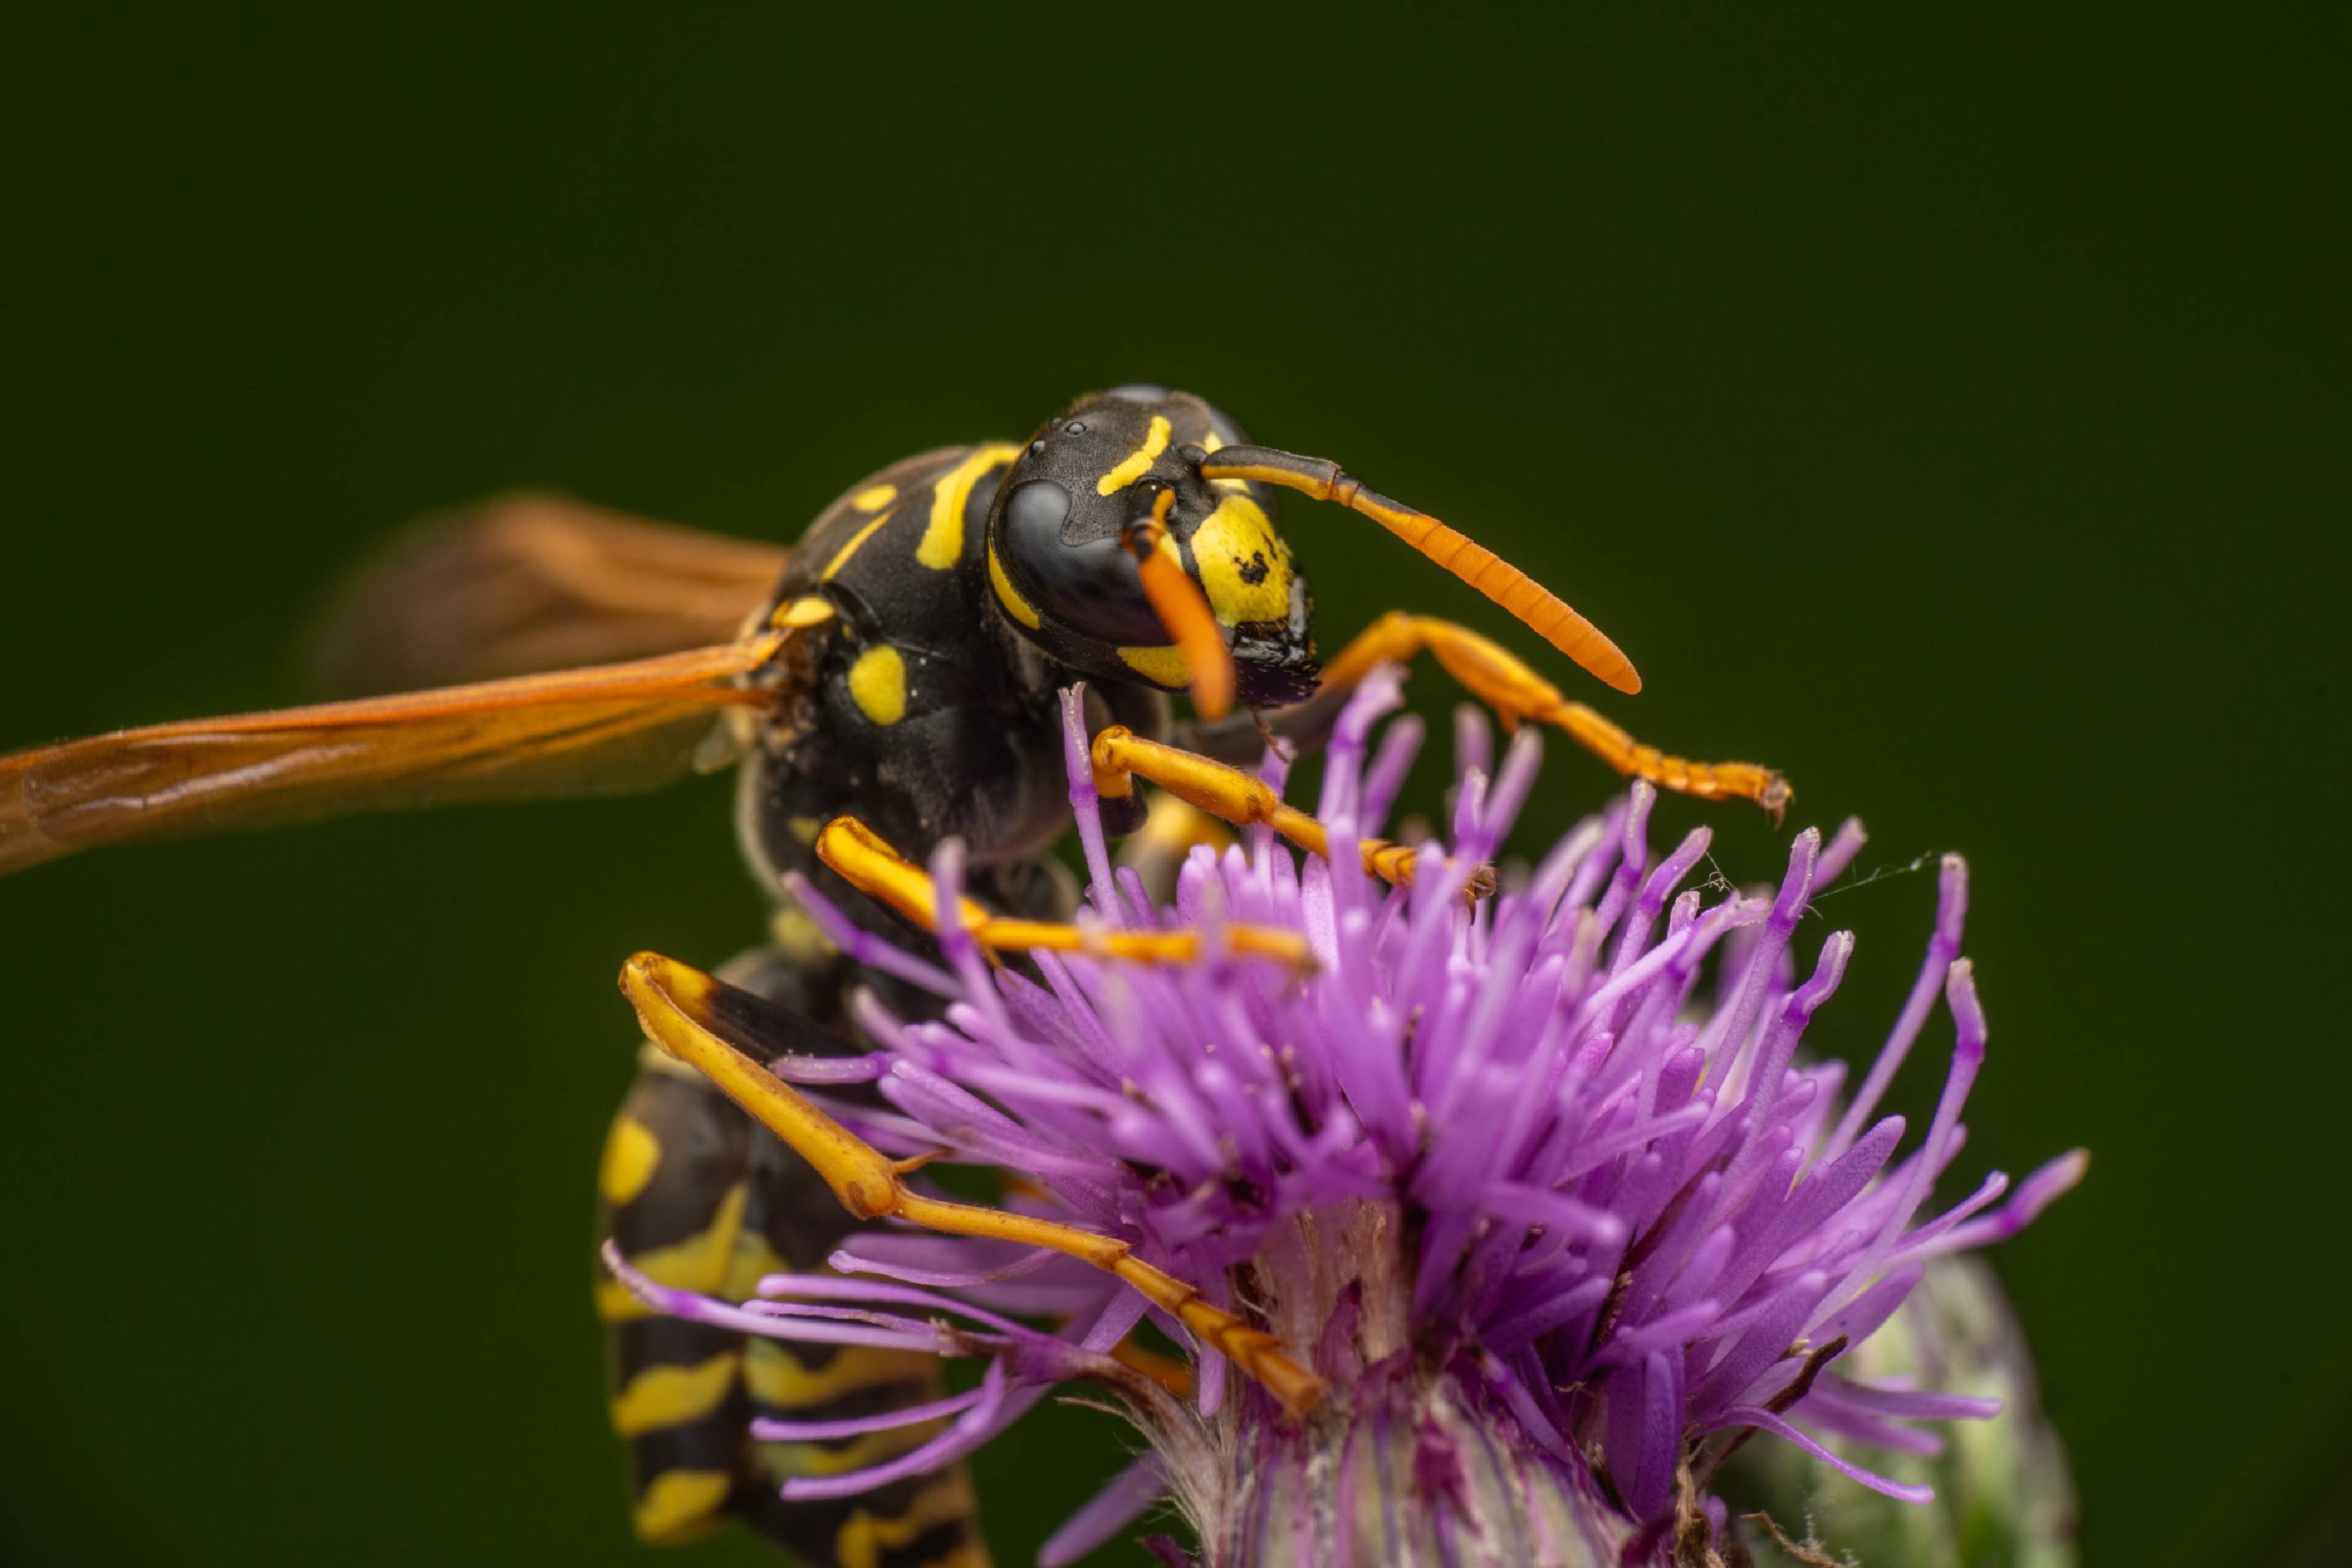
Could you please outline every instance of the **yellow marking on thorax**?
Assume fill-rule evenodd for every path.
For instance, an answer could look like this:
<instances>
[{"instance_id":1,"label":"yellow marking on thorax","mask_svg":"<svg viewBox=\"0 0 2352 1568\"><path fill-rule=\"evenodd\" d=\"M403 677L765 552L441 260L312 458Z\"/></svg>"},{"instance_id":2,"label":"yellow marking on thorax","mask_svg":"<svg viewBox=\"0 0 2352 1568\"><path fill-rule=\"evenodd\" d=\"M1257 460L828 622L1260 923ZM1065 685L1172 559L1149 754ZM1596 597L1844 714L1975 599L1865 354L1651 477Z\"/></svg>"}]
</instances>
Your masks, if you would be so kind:
<instances>
[{"instance_id":1,"label":"yellow marking on thorax","mask_svg":"<svg viewBox=\"0 0 2352 1568\"><path fill-rule=\"evenodd\" d=\"M847 678L850 693L866 718L879 726L891 726L904 718L907 703L906 670L903 658L897 648L885 643L867 649L854 664Z\"/></svg>"},{"instance_id":2,"label":"yellow marking on thorax","mask_svg":"<svg viewBox=\"0 0 2352 1568\"><path fill-rule=\"evenodd\" d=\"M1167 447L1171 433L1170 422L1165 416L1154 415L1151 418L1146 437L1140 447L1097 480L1097 495L1108 497L1143 476Z\"/></svg>"},{"instance_id":3,"label":"yellow marking on thorax","mask_svg":"<svg viewBox=\"0 0 2352 1568\"><path fill-rule=\"evenodd\" d=\"M896 486L887 482L869 487L856 493L851 500L852 508L861 512L871 513L880 511L897 499L898 491Z\"/></svg>"},{"instance_id":4,"label":"yellow marking on thorax","mask_svg":"<svg viewBox=\"0 0 2352 1568\"><path fill-rule=\"evenodd\" d=\"M649 1544L676 1544L697 1538L724 1522L721 1510L733 1488L734 1479L728 1471L669 1470L655 1477L633 1507L633 1522L639 1539Z\"/></svg>"},{"instance_id":5,"label":"yellow marking on thorax","mask_svg":"<svg viewBox=\"0 0 2352 1568\"><path fill-rule=\"evenodd\" d=\"M989 444L981 447L935 483L932 507L927 529L916 550L916 560L923 566L936 570L946 570L960 561L964 542L964 514L972 489L983 473L1017 457L1019 447L1007 444Z\"/></svg>"},{"instance_id":6,"label":"yellow marking on thorax","mask_svg":"<svg viewBox=\"0 0 2352 1568\"><path fill-rule=\"evenodd\" d=\"M905 1546L939 1523L970 1516L974 1505L968 1481L960 1470L940 1478L917 1494L905 1512L894 1518L878 1517L860 1508L837 1530L834 1553L841 1568L878 1568L883 1549ZM969 1546L960 1546L944 1563L944 1568L961 1563L982 1564L986 1558L969 1554Z\"/></svg>"},{"instance_id":7,"label":"yellow marking on thorax","mask_svg":"<svg viewBox=\"0 0 2352 1568\"><path fill-rule=\"evenodd\" d=\"M1010 582L992 544L987 550L987 562L991 581L1000 603L1021 624L1032 629L1038 629L1042 624L1038 613L1018 592Z\"/></svg>"},{"instance_id":8,"label":"yellow marking on thorax","mask_svg":"<svg viewBox=\"0 0 2352 1568\"><path fill-rule=\"evenodd\" d=\"M701 1233L669 1246L628 1256L631 1265L658 1284L706 1292L717 1289L724 1283L740 1229L747 1192L744 1183L734 1183L717 1206L711 1224ZM599 1279L594 1289L598 1315L607 1321L629 1321L652 1315L652 1311L615 1279Z\"/></svg>"},{"instance_id":9,"label":"yellow marking on thorax","mask_svg":"<svg viewBox=\"0 0 2352 1568\"><path fill-rule=\"evenodd\" d=\"M615 1434L625 1438L697 1419L714 1411L734 1387L741 1359L740 1352L729 1350L694 1366L656 1365L638 1373L611 1401L611 1418Z\"/></svg>"},{"instance_id":10,"label":"yellow marking on thorax","mask_svg":"<svg viewBox=\"0 0 2352 1568\"><path fill-rule=\"evenodd\" d=\"M600 1164L599 1187L604 1201L617 1207L628 1204L642 1192L653 1175L661 1157L661 1143L654 1132L633 1116L622 1115L612 1123Z\"/></svg>"},{"instance_id":11,"label":"yellow marking on thorax","mask_svg":"<svg viewBox=\"0 0 2352 1568\"><path fill-rule=\"evenodd\" d=\"M1171 645L1160 647L1119 647L1117 651L1122 662L1150 680L1171 689L1182 689L1189 681L1189 668L1180 647Z\"/></svg>"},{"instance_id":12,"label":"yellow marking on thorax","mask_svg":"<svg viewBox=\"0 0 2352 1568\"><path fill-rule=\"evenodd\" d=\"M820 581L830 581L846 563L873 533L889 521L892 513L886 511L863 526L836 552L820 574Z\"/></svg>"},{"instance_id":13,"label":"yellow marking on thorax","mask_svg":"<svg viewBox=\"0 0 2352 1568\"><path fill-rule=\"evenodd\" d=\"M1245 495L1228 495L1193 533L1191 542L1202 586L1220 624L1230 627L1244 622L1286 621L1289 616L1294 576L1289 552L1255 500ZM1244 575L1244 569L1262 564L1259 579L1254 584Z\"/></svg>"},{"instance_id":14,"label":"yellow marking on thorax","mask_svg":"<svg viewBox=\"0 0 2352 1568\"><path fill-rule=\"evenodd\" d=\"M770 626L779 629L804 629L832 619L835 615L834 607L824 598L814 595L804 595L781 604L770 617Z\"/></svg>"}]
</instances>

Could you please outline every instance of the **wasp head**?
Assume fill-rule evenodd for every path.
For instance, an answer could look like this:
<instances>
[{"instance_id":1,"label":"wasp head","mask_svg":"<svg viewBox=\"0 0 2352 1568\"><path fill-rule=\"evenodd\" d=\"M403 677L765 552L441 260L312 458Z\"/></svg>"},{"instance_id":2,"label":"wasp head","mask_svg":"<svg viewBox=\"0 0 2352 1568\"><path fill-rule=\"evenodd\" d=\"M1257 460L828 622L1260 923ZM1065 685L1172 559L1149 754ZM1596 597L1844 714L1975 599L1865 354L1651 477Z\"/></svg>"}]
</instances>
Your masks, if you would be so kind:
<instances>
[{"instance_id":1,"label":"wasp head","mask_svg":"<svg viewBox=\"0 0 2352 1568\"><path fill-rule=\"evenodd\" d=\"M1187 663L1145 589L1138 563L1137 530L1159 523L1210 608L1234 658L1235 696L1255 707L1302 700L1316 683L1309 594L1292 551L1276 531L1272 497L1265 488L1241 479L1203 479L1199 467L1210 453L1247 440L1232 418L1198 397L1160 386L1134 384L1083 397L1038 430L998 491L989 520L988 565L998 603L1020 632L1058 663L1092 677L1181 689L1187 685Z\"/></svg>"}]
</instances>

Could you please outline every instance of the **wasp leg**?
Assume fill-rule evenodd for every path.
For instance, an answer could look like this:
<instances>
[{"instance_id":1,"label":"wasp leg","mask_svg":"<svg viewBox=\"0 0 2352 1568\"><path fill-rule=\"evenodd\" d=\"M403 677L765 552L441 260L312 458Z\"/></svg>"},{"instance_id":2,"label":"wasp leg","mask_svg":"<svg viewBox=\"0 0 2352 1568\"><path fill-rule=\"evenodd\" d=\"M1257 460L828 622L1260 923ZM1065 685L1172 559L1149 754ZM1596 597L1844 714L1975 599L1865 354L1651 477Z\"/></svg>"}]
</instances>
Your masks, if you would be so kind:
<instances>
[{"instance_id":1,"label":"wasp leg","mask_svg":"<svg viewBox=\"0 0 2352 1568\"><path fill-rule=\"evenodd\" d=\"M639 953L624 965L620 982L650 1040L707 1077L740 1106L807 1160L853 1216L861 1220L888 1215L940 1232L1049 1248L1101 1268L1131 1286L1267 1388L1293 1412L1309 1411L1327 1391L1325 1381L1289 1358L1276 1338L1202 1300L1197 1289L1134 1256L1129 1243L1048 1220L928 1196L909 1190L900 1177L910 1163L894 1161L865 1142L745 1051L772 1047L744 1026L772 1008L691 967L651 953Z\"/></svg>"},{"instance_id":2,"label":"wasp leg","mask_svg":"<svg viewBox=\"0 0 2352 1568\"><path fill-rule=\"evenodd\" d=\"M1108 799L1124 799L1132 793L1132 778L1141 776L1201 810L1238 826L1264 825L1306 852L1328 859L1330 836L1322 821L1283 802L1277 792L1253 774L1224 763L1135 735L1124 726L1112 725L1097 733L1090 753L1097 793ZM1416 851L1384 839L1366 838L1359 842L1364 870L1399 887L1412 885ZM1480 868L1466 889L1473 899L1493 892L1496 883L1492 868Z\"/></svg>"},{"instance_id":3,"label":"wasp leg","mask_svg":"<svg viewBox=\"0 0 2352 1568\"><path fill-rule=\"evenodd\" d=\"M1097 931L1062 922L997 917L970 900L962 900L956 914L965 931L982 947L991 951L1039 949L1095 952L1141 963L1195 963L1204 952L1203 935L1196 931ZM938 928L938 893L929 874L902 857L877 834L853 816L838 816L818 834L816 850L823 862L859 890L885 903L926 931ZM1311 948L1301 933L1237 923L1223 932L1226 946L1234 953L1279 960L1301 968L1312 966Z\"/></svg>"},{"instance_id":4,"label":"wasp leg","mask_svg":"<svg viewBox=\"0 0 2352 1568\"><path fill-rule=\"evenodd\" d=\"M1558 689L1502 647L1465 627L1437 618L1393 611L1383 616L1347 645L1325 669L1323 692L1351 689L1381 662L1405 662L1426 651L1469 692L1495 711L1508 727L1528 721L1557 727L1622 773L1645 780L1660 788L1706 799L1739 798L1753 801L1778 817L1793 800L1793 791L1779 773L1753 763L1693 762L1635 741L1627 731L1586 705L1567 700Z\"/></svg>"},{"instance_id":5,"label":"wasp leg","mask_svg":"<svg viewBox=\"0 0 2352 1568\"><path fill-rule=\"evenodd\" d=\"M929 1403L945 1392L936 1357L889 1348L786 1343L654 1313L608 1278L598 1284L595 1301L611 1345L613 1425L629 1452L635 1531L651 1545L693 1540L736 1516L814 1568L870 1564L984 1564L969 1480L961 1468L905 1479L856 1498L782 1501L778 1487L790 1475L823 1474L892 1457L936 1436L937 1422L827 1442L752 1441L749 1427L756 1415L807 1420L862 1415ZM600 1230L634 1267L662 1284L730 1300L749 1299L768 1274L815 1270L855 1226L809 1165L760 1129L701 1075L648 1042L642 1049L638 1075L608 1137L600 1175ZM837 1055L858 1047L809 1019L833 1020L854 970L793 909L778 917L777 944L742 956L721 972L797 1026L776 1037L774 1048Z\"/></svg>"}]
</instances>

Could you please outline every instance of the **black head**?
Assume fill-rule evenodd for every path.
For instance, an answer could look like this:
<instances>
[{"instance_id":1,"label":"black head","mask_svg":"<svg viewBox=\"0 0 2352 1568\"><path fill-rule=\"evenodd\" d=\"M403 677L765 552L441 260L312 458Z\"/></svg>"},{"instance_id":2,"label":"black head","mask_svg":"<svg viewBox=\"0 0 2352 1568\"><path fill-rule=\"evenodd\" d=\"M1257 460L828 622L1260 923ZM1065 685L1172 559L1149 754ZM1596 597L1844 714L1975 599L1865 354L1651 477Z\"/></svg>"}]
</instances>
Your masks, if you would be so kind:
<instances>
[{"instance_id":1,"label":"black head","mask_svg":"<svg viewBox=\"0 0 2352 1568\"><path fill-rule=\"evenodd\" d=\"M1187 666L1146 595L1133 549L1132 527L1158 513L1189 577L1198 585L1232 649L1235 694L1246 704L1270 706L1298 700L1312 692L1316 679L1309 594L1292 551L1277 533L1270 489L1239 479L1206 479L1199 468L1208 454L1247 440L1231 418L1196 396L1154 385L1125 385L1079 399L1037 432L1000 487L988 522L989 567L998 603L1020 632L1058 663L1092 677L1183 689Z\"/></svg>"}]
</instances>

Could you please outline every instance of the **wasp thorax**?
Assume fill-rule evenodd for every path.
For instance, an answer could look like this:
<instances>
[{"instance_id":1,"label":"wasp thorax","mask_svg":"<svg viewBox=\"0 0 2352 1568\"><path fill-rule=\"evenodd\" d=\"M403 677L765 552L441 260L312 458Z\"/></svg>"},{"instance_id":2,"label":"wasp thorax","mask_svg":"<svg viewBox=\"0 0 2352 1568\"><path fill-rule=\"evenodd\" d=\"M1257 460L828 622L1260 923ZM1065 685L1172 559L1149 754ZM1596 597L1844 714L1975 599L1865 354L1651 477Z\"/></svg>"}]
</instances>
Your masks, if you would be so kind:
<instances>
[{"instance_id":1,"label":"wasp thorax","mask_svg":"<svg viewBox=\"0 0 2352 1568\"><path fill-rule=\"evenodd\" d=\"M1187 683L1174 634L1153 609L1139 572L1129 531L1157 513L1187 575L1199 586L1234 657L1238 694L1247 703L1268 705L1300 700L1311 690L1315 675L1309 596L1292 552L1276 529L1271 494L1244 480L1203 479L1199 467L1207 455L1245 438L1231 418L1197 397L1155 386L1127 386L1085 398L1040 428L1008 472L989 521L989 569L1000 605L1023 634L1058 662L1087 676L1178 689Z\"/></svg>"}]
</instances>

